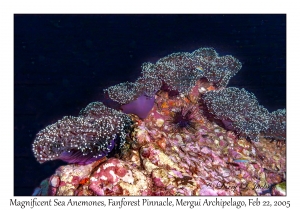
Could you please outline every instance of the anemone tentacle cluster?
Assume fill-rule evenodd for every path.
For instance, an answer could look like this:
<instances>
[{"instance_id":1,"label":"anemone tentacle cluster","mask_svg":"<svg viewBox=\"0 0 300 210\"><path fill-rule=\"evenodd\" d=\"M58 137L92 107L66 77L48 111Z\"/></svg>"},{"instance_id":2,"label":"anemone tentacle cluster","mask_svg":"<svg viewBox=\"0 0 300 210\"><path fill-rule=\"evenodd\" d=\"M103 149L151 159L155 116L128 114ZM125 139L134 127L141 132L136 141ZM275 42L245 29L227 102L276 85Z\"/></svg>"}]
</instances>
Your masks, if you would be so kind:
<instances>
[{"instance_id":1,"label":"anemone tentacle cluster","mask_svg":"<svg viewBox=\"0 0 300 210\"><path fill-rule=\"evenodd\" d=\"M258 135L264 130L268 129L270 115L267 109L260 105L259 104L254 94L250 93L244 89L240 89L232 87L223 89L211 91L206 93L203 98L204 101L210 112L215 115L216 119L231 121L234 129L236 131L240 134L250 137L253 141L258 141L259 139Z\"/></svg>"},{"instance_id":2,"label":"anemone tentacle cluster","mask_svg":"<svg viewBox=\"0 0 300 210\"><path fill-rule=\"evenodd\" d=\"M191 88L195 86L197 80L203 77L207 78L211 82L212 82L219 87L225 87L231 77L232 77L241 69L242 65L238 60L231 56L225 56L219 57L217 52L212 48L201 48L191 53L186 52L182 53L174 53L160 59L154 64L147 62L142 64L142 77L138 78L134 83L127 82L112 86L104 90L108 94L110 98L122 104L126 104L136 99L141 94L145 93L149 96L153 96L161 87L164 83L168 86L169 90L173 90L177 91L181 94L187 94Z\"/></svg>"},{"instance_id":3,"label":"anemone tentacle cluster","mask_svg":"<svg viewBox=\"0 0 300 210\"><path fill-rule=\"evenodd\" d=\"M125 132L131 121L130 117L116 110L108 108L100 102L93 102L80 112L79 117L66 116L54 124L48 126L37 134L33 144L33 151L35 156L40 163L50 160L61 159L71 163L82 163L94 161L108 154L114 147L116 139L120 137L120 144L124 144L126 134Z\"/></svg>"},{"instance_id":4,"label":"anemone tentacle cluster","mask_svg":"<svg viewBox=\"0 0 300 210\"><path fill-rule=\"evenodd\" d=\"M265 137L280 140L286 140L286 110L284 109L279 109L275 111L270 113L269 125L267 129L263 131Z\"/></svg>"}]
</instances>

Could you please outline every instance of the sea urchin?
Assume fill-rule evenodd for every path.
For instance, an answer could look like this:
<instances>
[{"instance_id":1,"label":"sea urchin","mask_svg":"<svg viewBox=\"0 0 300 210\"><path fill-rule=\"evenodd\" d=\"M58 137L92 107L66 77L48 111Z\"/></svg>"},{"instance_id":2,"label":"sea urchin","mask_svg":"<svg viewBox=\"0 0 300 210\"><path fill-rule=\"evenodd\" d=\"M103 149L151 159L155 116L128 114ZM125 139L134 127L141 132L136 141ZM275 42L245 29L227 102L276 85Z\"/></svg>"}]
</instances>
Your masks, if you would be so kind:
<instances>
[{"instance_id":1,"label":"sea urchin","mask_svg":"<svg viewBox=\"0 0 300 210\"><path fill-rule=\"evenodd\" d=\"M174 108L171 110L170 117L167 121L171 127L171 130L174 132L183 132L194 133L196 130L198 118L198 113L197 106L193 105L189 105L187 106L183 106L176 108Z\"/></svg>"}]
</instances>

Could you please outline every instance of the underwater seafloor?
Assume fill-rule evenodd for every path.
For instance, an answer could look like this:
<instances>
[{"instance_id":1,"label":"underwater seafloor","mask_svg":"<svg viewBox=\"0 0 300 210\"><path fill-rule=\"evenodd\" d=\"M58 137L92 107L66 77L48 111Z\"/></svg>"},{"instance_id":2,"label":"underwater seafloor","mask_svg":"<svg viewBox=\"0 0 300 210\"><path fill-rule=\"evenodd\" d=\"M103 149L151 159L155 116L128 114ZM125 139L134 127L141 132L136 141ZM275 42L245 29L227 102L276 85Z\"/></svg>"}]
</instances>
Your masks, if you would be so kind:
<instances>
[{"instance_id":1,"label":"underwater seafloor","mask_svg":"<svg viewBox=\"0 0 300 210\"><path fill-rule=\"evenodd\" d=\"M270 113L259 104L255 96L245 90L232 87L226 87L230 79L242 68L242 64L235 58L229 55L221 56L212 48L201 48L193 52L174 53L158 60L156 63L143 63L140 77L134 82L121 83L103 90L111 101L91 103L76 116L64 118L40 131L37 135L33 144L33 151L38 161L42 162L60 159L70 163L58 168L52 176L46 179L34 190L33 195L151 195L171 196L176 195L206 195L219 196L226 195L237 196L286 195L286 113L284 108Z\"/></svg>"}]
</instances>

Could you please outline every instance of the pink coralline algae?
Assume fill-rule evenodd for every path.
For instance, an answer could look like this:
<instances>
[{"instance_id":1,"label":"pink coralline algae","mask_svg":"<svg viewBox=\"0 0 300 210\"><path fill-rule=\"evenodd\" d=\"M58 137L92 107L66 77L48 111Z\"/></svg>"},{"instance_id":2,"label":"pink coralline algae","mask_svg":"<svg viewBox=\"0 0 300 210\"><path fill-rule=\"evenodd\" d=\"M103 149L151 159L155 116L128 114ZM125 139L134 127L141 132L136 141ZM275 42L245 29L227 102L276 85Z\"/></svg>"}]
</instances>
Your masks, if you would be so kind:
<instances>
[{"instance_id":1,"label":"pink coralline algae","mask_svg":"<svg viewBox=\"0 0 300 210\"><path fill-rule=\"evenodd\" d=\"M106 107L100 102L92 103L80 113L79 117L67 117L39 132L33 145L35 155L39 162L60 158L72 151L68 158L70 164L57 169L54 175L44 181L34 190L34 195L132 195L151 196L194 195L230 196L285 195L286 170L285 123L285 109L270 113L258 103L254 95L243 89L226 88L229 79L241 69L241 63L231 56L220 56L211 48L201 48L191 53L175 53L160 59L156 64L148 63L142 64L142 76L132 83L122 83L105 90L109 97L120 104L121 110L114 110ZM112 153L112 148L117 146L121 149L119 153ZM118 142L116 137L123 139ZM88 159L83 156L94 157Z\"/></svg>"}]
</instances>

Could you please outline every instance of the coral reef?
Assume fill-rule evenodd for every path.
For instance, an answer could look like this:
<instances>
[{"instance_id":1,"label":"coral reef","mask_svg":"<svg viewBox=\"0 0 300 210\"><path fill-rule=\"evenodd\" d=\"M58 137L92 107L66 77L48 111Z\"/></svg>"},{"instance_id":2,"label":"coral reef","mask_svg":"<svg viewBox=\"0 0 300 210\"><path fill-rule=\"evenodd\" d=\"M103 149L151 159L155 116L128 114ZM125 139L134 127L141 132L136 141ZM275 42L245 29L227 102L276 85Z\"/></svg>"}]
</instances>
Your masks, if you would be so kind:
<instances>
[{"instance_id":1,"label":"coral reef","mask_svg":"<svg viewBox=\"0 0 300 210\"><path fill-rule=\"evenodd\" d=\"M145 62L142 66L142 76L132 83L122 83L104 90L110 98L121 105L121 110L113 110L98 102L92 103L80 113L79 117L66 117L38 133L33 145L35 155L39 162L55 159L71 160L69 165L62 166L49 178L45 180L34 191L33 195L203 195L285 195L286 169L285 122L285 109L270 113L258 103L254 95L243 89L226 88L229 79L236 74L241 67L241 63L231 56L220 56L211 48L201 48L191 53L175 53L161 59L154 64ZM120 151L115 154L111 151L118 143ZM280 145L266 137L281 141ZM71 155L64 157L69 150ZM117 143L118 138L122 139Z\"/></svg>"}]
</instances>

